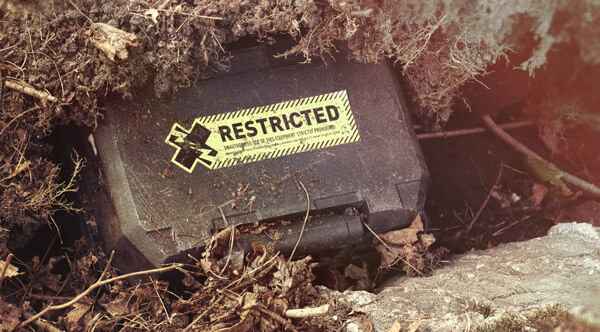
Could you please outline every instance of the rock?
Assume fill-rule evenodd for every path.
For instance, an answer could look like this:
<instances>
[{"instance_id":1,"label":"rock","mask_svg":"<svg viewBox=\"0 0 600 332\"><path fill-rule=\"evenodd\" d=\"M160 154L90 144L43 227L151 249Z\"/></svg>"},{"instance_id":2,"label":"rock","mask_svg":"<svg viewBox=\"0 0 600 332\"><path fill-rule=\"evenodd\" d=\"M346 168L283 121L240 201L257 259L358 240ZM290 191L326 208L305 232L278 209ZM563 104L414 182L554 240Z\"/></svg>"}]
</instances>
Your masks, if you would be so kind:
<instances>
[{"instance_id":1,"label":"rock","mask_svg":"<svg viewBox=\"0 0 600 332\"><path fill-rule=\"evenodd\" d=\"M350 292L346 292L345 295L345 300L351 304L352 306L363 307L372 303L377 299L376 295L366 291L352 291Z\"/></svg>"},{"instance_id":2,"label":"rock","mask_svg":"<svg viewBox=\"0 0 600 332\"><path fill-rule=\"evenodd\" d=\"M397 321L409 323L421 320L419 330L448 331L472 329L478 326L489 326L509 313L515 317L527 317L526 313L558 303L575 315L579 312L586 313L585 322L599 322L600 312L600 239L597 229L588 224L559 224L552 228L547 236L523 242L506 244L484 251L475 251L456 257L451 263L435 272L432 276L423 278L400 278L390 281L379 294L351 291L336 295L350 304L355 311L364 312L370 317L377 331L386 331Z\"/></svg>"},{"instance_id":3,"label":"rock","mask_svg":"<svg viewBox=\"0 0 600 332\"><path fill-rule=\"evenodd\" d=\"M346 323L345 331L348 332L362 332L362 330L358 324L352 321L347 324Z\"/></svg>"},{"instance_id":4,"label":"rock","mask_svg":"<svg viewBox=\"0 0 600 332\"><path fill-rule=\"evenodd\" d=\"M575 235L586 238L591 241L600 242L600 230L592 225L587 223L563 223L557 225L553 227L549 230L548 235L553 235L570 234Z\"/></svg>"}]
</instances>

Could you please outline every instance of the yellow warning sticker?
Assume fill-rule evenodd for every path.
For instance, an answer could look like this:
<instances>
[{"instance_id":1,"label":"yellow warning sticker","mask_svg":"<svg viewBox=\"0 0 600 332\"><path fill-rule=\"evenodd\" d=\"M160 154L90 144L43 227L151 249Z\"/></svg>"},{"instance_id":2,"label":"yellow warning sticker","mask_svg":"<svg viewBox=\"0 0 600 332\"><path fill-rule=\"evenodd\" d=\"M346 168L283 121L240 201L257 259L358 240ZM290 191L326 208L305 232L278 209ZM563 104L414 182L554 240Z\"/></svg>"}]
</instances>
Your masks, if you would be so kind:
<instances>
[{"instance_id":1,"label":"yellow warning sticker","mask_svg":"<svg viewBox=\"0 0 600 332\"><path fill-rule=\"evenodd\" d=\"M171 162L191 174L199 164L211 170L260 161L360 141L360 135L351 108L346 89L335 92L263 106L196 118L189 128L177 123L173 125L165 142L175 149Z\"/></svg>"}]
</instances>

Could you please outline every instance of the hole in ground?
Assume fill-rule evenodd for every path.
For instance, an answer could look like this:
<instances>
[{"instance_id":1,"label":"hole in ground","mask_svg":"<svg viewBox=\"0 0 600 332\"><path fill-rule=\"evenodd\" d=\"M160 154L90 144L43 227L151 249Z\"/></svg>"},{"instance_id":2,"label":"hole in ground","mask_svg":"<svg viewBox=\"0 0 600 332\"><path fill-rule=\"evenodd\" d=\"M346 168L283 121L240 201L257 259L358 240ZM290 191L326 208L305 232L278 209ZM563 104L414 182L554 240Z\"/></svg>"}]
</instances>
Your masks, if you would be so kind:
<instances>
[{"instance_id":1,"label":"hole in ground","mask_svg":"<svg viewBox=\"0 0 600 332\"><path fill-rule=\"evenodd\" d=\"M549 209L561 208L561 204L551 207L543 208L532 203L532 189L536 181L525 162L524 158L491 134L484 133L445 139L422 140L421 144L431 175L432 180L427 202L427 209L431 222L431 230L436 237L438 246L447 247L453 253L462 253L471 249L486 249L505 242L522 241L545 235L550 227L555 224L555 220L548 218ZM545 151L537 136L537 129L532 126L509 131L511 135L537 151ZM474 113L456 112L449 123L447 130L478 127L483 125ZM510 121L518 117L519 109L518 105L497 117L497 123ZM480 208L481 214L473 221ZM491 197L482 209L488 195Z\"/></svg>"}]
</instances>

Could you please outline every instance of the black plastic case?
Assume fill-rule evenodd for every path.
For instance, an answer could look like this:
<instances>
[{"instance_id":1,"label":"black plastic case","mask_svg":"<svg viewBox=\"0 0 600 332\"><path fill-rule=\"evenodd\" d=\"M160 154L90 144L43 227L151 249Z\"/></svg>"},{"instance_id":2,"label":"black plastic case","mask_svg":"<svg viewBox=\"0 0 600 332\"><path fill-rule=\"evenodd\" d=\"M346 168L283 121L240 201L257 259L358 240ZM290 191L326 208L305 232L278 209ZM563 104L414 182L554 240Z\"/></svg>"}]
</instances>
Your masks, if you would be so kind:
<instances>
[{"instance_id":1,"label":"black plastic case","mask_svg":"<svg viewBox=\"0 0 600 332\"><path fill-rule=\"evenodd\" d=\"M284 251L295 241L307 202L299 182L305 185L309 193L312 214L321 216L310 221L299 250L304 252L353 246L370 238L361 222L367 222L377 233L408 226L415 214L423 209L428 173L413 131L408 111L393 69L387 64L360 64L347 61L343 55L327 63L299 64L276 60L271 55L267 47L255 47L233 55L236 59L230 72L211 79L201 81L193 87L179 93L169 102L137 97L131 102L113 105L95 134L108 200L98 196L100 228L109 249L116 248L118 256L130 267L158 265L172 256L200 245L215 232L231 224L244 224L283 219L296 221L282 228L281 246ZM189 128L196 117L231 112L242 109L324 94L346 90L360 136L359 142L346 144L214 170L198 167L190 174L171 163L175 149L164 142L175 122Z\"/></svg>"}]
</instances>

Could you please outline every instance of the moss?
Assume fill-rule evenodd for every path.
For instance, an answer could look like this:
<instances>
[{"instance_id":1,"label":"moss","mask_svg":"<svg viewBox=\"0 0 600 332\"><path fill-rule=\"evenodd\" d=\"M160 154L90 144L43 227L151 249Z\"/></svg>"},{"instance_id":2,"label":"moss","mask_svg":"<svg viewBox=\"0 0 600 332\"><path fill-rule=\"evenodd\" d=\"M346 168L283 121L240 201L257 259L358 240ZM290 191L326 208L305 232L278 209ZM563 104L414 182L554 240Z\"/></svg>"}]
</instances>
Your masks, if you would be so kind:
<instances>
[{"instance_id":1,"label":"moss","mask_svg":"<svg viewBox=\"0 0 600 332\"><path fill-rule=\"evenodd\" d=\"M475 332L512 332L525 331L525 326L523 318L513 313L508 313L510 314L505 314L500 318L496 320L491 324L487 324L477 328Z\"/></svg>"},{"instance_id":2,"label":"moss","mask_svg":"<svg viewBox=\"0 0 600 332\"><path fill-rule=\"evenodd\" d=\"M487 318L493 315L495 311L491 303L471 302L468 306L468 310L476 312L480 314L485 318Z\"/></svg>"},{"instance_id":3,"label":"moss","mask_svg":"<svg viewBox=\"0 0 600 332\"><path fill-rule=\"evenodd\" d=\"M524 314L519 314L510 312L502 314L500 317L496 318L492 322L479 327L475 330L478 332L503 332L526 331L586 331L593 332L600 331L600 327L591 325L578 319L572 315L562 307L558 305L553 305L534 310L534 311Z\"/></svg>"}]
</instances>

